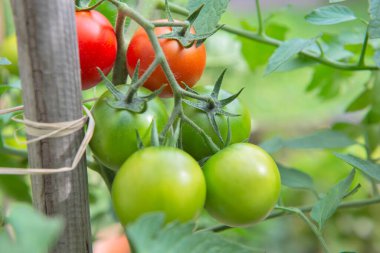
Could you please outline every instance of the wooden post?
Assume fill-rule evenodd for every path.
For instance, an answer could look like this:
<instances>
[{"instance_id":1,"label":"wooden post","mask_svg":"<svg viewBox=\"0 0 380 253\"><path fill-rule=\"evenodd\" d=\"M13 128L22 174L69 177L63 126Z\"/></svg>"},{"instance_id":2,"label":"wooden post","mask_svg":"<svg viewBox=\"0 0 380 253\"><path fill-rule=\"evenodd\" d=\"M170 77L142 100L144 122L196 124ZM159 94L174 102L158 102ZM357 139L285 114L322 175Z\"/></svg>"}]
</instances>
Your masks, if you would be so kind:
<instances>
[{"instance_id":1,"label":"wooden post","mask_svg":"<svg viewBox=\"0 0 380 253\"><path fill-rule=\"evenodd\" d=\"M25 109L25 117L34 121L51 123L75 120L82 116L78 45L77 46L74 1L70 0L12 0L12 6L18 40L19 63ZM47 215L62 215L65 219L65 230L56 247L50 252L61 253L91 253L91 236L89 216L88 190L86 164L84 157L81 162L74 171L55 175L33 176L32 181L33 201L35 206ZM56 138L50 138L28 145L29 163L31 167L54 168L70 165L83 137L83 131L79 131L68 136Z\"/></svg>"}]
</instances>

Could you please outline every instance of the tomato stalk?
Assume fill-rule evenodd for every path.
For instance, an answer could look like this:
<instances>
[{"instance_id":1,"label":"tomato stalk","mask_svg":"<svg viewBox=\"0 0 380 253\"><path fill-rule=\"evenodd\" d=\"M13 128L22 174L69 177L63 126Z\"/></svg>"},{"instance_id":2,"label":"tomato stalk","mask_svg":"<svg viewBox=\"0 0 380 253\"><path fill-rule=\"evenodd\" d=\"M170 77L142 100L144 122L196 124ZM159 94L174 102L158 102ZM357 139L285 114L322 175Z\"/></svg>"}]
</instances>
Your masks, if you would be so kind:
<instances>
[{"instance_id":1,"label":"tomato stalk","mask_svg":"<svg viewBox=\"0 0 380 253\"><path fill-rule=\"evenodd\" d=\"M126 67L126 45L124 33L125 22L127 16L122 12L118 9L117 17L116 22L115 29L117 41L117 54L113 70L112 81L115 84L123 84L126 82L128 74Z\"/></svg>"}]
</instances>

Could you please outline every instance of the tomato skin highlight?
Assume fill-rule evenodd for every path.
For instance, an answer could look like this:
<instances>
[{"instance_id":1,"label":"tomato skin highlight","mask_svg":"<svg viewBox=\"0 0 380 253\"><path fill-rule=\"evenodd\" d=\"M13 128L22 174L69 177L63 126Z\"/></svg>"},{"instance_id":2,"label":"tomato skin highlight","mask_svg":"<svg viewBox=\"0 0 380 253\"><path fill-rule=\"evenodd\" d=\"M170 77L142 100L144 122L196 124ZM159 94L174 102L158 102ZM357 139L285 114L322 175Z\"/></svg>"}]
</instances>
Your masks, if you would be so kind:
<instances>
[{"instance_id":1,"label":"tomato skin highlight","mask_svg":"<svg viewBox=\"0 0 380 253\"><path fill-rule=\"evenodd\" d=\"M238 143L227 147L214 155L207 161L203 167L207 188L207 195L205 207L210 215L222 223L232 227L249 226L262 220L269 214L276 204L280 194L281 182L279 172L276 164L267 152L255 145L247 143Z\"/></svg>"},{"instance_id":2,"label":"tomato skin highlight","mask_svg":"<svg viewBox=\"0 0 380 253\"><path fill-rule=\"evenodd\" d=\"M115 32L111 24L107 19L107 18L97 11L93 10L88 11L76 11L76 22L79 53L80 61L82 89L84 90L92 87L99 83L102 79L96 68L99 67L104 73L106 75L110 72L116 59L117 45L117 41Z\"/></svg>"},{"instance_id":3,"label":"tomato skin highlight","mask_svg":"<svg viewBox=\"0 0 380 253\"><path fill-rule=\"evenodd\" d=\"M166 218L166 223L175 220L182 222L191 220L198 216L203 208L206 195L206 189L205 180L201 169L198 164L190 155L179 149L171 147L148 147L135 153L125 162L117 173L112 188L112 198L114 209L120 221L124 225L134 221L141 215L151 212L160 211L164 213Z\"/></svg>"},{"instance_id":4,"label":"tomato skin highlight","mask_svg":"<svg viewBox=\"0 0 380 253\"><path fill-rule=\"evenodd\" d=\"M149 144L150 138L152 120L155 120L158 131L162 130L166 123L168 118L167 112L165 106L161 100L157 97L147 103L147 109L142 113L136 113L126 110L115 109L108 104L109 100L115 100L112 94L107 90L97 101L92 110L92 113L96 124L93 136L90 143L91 150L95 156L102 164L111 169L116 171L131 154L138 150L138 143L136 135L136 130L138 131L145 145ZM125 85L120 85L115 87L125 94L129 87ZM144 88L140 88L138 94L141 95L147 95L152 92Z\"/></svg>"},{"instance_id":5,"label":"tomato skin highlight","mask_svg":"<svg viewBox=\"0 0 380 253\"><path fill-rule=\"evenodd\" d=\"M195 44L189 48L184 48L178 41L171 39L159 39L159 42L162 49L172 71L178 83L183 87L182 81L190 87L195 85L202 75L206 64L206 48L203 44L197 48ZM147 34L143 28L139 28L133 36L128 47L126 55L127 59L127 67L129 75L132 76L136 67L138 60L140 60L139 77L144 73L153 61L155 57L155 53ZM158 66L144 84L145 87L153 91L158 89L163 85L169 83L161 66ZM153 30L157 36L172 32L172 27L158 27ZM172 91L169 84L160 95L162 97L172 97ZM166 20L157 20L160 21L168 21ZM194 29L190 30L194 33Z\"/></svg>"},{"instance_id":6,"label":"tomato skin highlight","mask_svg":"<svg viewBox=\"0 0 380 253\"><path fill-rule=\"evenodd\" d=\"M223 109L228 112L240 115L241 116L231 117L229 119L231 131L231 144L245 141L249 139L251 131L251 116L247 106L244 105L239 99L235 99L234 101L224 107ZM187 124L183 124L182 141L183 149L197 160L200 160L213 154L213 152L203 139L203 137L195 131L192 127ZM206 132L219 147L224 147L213 129L205 112L185 104L184 105L184 113ZM215 118L223 139L226 140L228 132L228 124L227 117L223 115L217 115ZM209 94L213 91L213 86L198 86L193 89L203 95ZM232 94L224 90L220 90L219 99L227 98L232 95Z\"/></svg>"}]
</instances>

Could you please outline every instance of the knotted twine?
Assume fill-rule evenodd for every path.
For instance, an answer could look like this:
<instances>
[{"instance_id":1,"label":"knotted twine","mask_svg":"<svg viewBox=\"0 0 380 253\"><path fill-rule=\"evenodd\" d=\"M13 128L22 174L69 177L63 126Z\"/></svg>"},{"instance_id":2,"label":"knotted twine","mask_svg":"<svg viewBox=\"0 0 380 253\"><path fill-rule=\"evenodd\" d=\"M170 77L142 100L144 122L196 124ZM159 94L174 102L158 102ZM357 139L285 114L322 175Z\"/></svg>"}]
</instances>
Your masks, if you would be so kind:
<instances>
[{"instance_id":1,"label":"knotted twine","mask_svg":"<svg viewBox=\"0 0 380 253\"><path fill-rule=\"evenodd\" d=\"M83 128L88 120L88 127L85 135L72 162L71 166L67 167L55 168L14 168L0 167L0 175L31 175L52 174L65 172L73 170L76 168L81 159L84 154L93 134L95 126L95 122L90 110L83 106L84 111L85 111L87 115L72 121L59 122L53 123L43 123L30 120L24 117L21 119L17 116L12 117L12 120L25 125L26 133L31 136L35 136L36 137L26 141L27 144L36 142L48 138L60 137L69 135ZM23 110L24 106L18 106L8 109L0 110L0 115Z\"/></svg>"}]
</instances>

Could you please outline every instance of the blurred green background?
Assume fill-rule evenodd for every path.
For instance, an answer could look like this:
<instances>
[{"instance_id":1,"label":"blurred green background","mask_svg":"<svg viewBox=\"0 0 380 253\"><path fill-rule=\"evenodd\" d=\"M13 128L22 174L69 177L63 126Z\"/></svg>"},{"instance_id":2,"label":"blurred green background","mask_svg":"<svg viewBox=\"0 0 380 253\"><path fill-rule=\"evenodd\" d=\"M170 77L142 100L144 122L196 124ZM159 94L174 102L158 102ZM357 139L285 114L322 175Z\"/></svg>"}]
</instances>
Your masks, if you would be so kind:
<instances>
[{"instance_id":1,"label":"blurred green background","mask_svg":"<svg viewBox=\"0 0 380 253\"><path fill-rule=\"evenodd\" d=\"M225 89L235 92L241 88L245 88L240 98L250 108L253 119L252 142L257 143L278 136L286 139L311 133L319 129L331 128L336 122L358 122L363 112L345 113L345 109L363 90L370 76L366 71L349 73L319 66L312 66L264 76L265 67L274 48L221 31L206 41L208 58L206 71L198 85L213 84L224 68L228 68L223 85ZM309 24L304 20L304 16L317 6L328 3L323 1L273 1L263 1L263 14L267 34L282 40L293 38L311 38L323 32L325 39L329 36L344 42L344 49L358 55L365 32L365 25L358 21L338 25L321 27ZM302 220L294 216L288 216L262 222L247 229L231 229L220 234L226 237L238 241L257 249L264 249L268 252L311 253L322 252L316 238ZM324 233L327 242L333 252L350 251L373 253L380 252L380 243L377 239L380 235L379 205L356 209L339 210L327 224ZM311 175L315 182L316 189L322 193L326 191L349 173L350 167L334 156L332 151L349 152L364 156L364 149L358 145L345 150L282 150L274 155L276 160L288 166L299 169ZM106 187L97 173L89 170L92 228L94 236L101 229L116 221L112 213L110 197ZM0 124L3 142L14 150L0 148L0 167L27 167L25 147L14 140L13 133L20 126L10 121L10 115L2 115L0 119ZM255 30L257 26L254 1L233 0L220 22L232 26ZM0 176L0 204L6 199L30 202L29 178L16 176ZM0 109L21 104L21 91L18 77L1 68L0 101ZM315 201L315 196L309 192L282 187L282 200L285 205L301 206L311 204ZM0 2L2 14L0 41L13 33L8 3ZM365 198L371 194L371 185L362 177L358 176L355 181L362 184L361 190L349 199ZM368 18L367 10L368 6L362 1L348 1L347 3L361 18ZM115 9L107 3L98 8L113 22L116 16ZM149 8L153 0L142 9L145 13L153 18L163 16L162 12ZM102 93L105 88L101 85L83 93L85 99ZM205 213L200 220L200 224L212 226L216 223ZM311 81L318 82L326 82L326 86L319 86L310 90ZM315 80L314 75L318 70L322 73L321 78ZM372 43L367 51L373 52L376 45ZM170 1L186 4L186 1Z\"/></svg>"}]
</instances>

